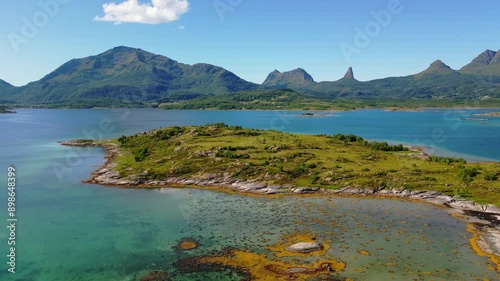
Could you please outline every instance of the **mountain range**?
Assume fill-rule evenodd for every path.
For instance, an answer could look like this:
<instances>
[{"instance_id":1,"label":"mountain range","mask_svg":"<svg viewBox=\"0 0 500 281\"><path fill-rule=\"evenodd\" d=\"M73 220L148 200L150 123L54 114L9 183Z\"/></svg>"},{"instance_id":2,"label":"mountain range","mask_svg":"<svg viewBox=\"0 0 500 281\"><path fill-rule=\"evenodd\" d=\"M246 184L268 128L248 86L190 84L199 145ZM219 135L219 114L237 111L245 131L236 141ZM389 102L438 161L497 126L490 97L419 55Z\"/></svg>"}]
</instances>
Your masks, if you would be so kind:
<instances>
[{"instance_id":1,"label":"mountain range","mask_svg":"<svg viewBox=\"0 0 500 281\"><path fill-rule=\"evenodd\" d=\"M392 77L363 82L356 80L352 68L349 69L343 78L334 82L315 82L313 78L302 69L298 69L282 73L275 70L261 86L269 88L287 88L292 89L307 96L321 98L343 98L347 97L368 98L398 98L402 99L415 98L427 99L432 98L454 98L469 99L489 97L500 97L500 53L488 50L481 54L470 63L459 70L454 70L440 60L435 61L425 70L414 75L399 77Z\"/></svg>"},{"instance_id":2,"label":"mountain range","mask_svg":"<svg viewBox=\"0 0 500 281\"><path fill-rule=\"evenodd\" d=\"M16 87L0 79L0 103L13 104L93 106L106 106L139 105L177 102L210 96L221 96L242 92L283 89L290 89L307 98L322 99L349 98L436 99L471 99L500 98L500 52L488 50L482 53L460 70L454 70L438 59L430 65L428 69L414 75L399 77L392 77L364 82L356 80L353 69L349 68L343 78L332 82L316 82L308 72L301 68L285 72L274 70L261 85L246 81L233 73L221 67L202 63L191 65L180 63L167 57L137 49L122 46L111 49L101 54L79 59L72 59L41 79L20 87Z\"/></svg>"},{"instance_id":3,"label":"mountain range","mask_svg":"<svg viewBox=\"0 0 500 281\"><path fill-rule=\"evenodd\" d=\"M240 78L233 73L217 66L202 63L191 65L183 64L164 56L157 55L138 49L123 47L116 47L101 54L80 59L72 59L38 81L33 82L21 87L15 87L5 82L0 82L1 99L14 101L20 103L42 104L73 103L100 103L104 104L129 103L167 102L173 100L182 100L191 99L204 95L210 95L225 94L238 91L256 89L258 85L246 81Z\"/></svg>"}]
</instances>

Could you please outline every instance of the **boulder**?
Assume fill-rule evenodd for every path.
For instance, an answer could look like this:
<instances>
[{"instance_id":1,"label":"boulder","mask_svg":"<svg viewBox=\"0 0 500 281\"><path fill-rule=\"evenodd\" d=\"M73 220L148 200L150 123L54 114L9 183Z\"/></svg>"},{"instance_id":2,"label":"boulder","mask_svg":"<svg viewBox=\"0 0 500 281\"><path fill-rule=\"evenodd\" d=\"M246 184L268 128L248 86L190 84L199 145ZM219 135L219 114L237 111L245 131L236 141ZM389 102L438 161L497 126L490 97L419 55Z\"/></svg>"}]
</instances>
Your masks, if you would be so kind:
<instances>
[{"instance_id":1,"label":"boulder","mask_svg":"<svg viewBox=\"0 0 500 281\"><path fill-rule=\"evenodd\" d=\"M288 251L296 253L309 253L322 250L324 246L316 242L301 242L296 244L295 244L288 247L285 249Z\"/></svg>"},{"instance_id":2,"label":"boulder","mask_svg":"<svg viewBox=\"0 0 500 281\"><path fill-rule=\"evenodd\" d=\"M315 193L319 191L321 189L317 187L300 187L292 190L294 193L299 194L306 194Z\"/></svg>"}]
</instances>

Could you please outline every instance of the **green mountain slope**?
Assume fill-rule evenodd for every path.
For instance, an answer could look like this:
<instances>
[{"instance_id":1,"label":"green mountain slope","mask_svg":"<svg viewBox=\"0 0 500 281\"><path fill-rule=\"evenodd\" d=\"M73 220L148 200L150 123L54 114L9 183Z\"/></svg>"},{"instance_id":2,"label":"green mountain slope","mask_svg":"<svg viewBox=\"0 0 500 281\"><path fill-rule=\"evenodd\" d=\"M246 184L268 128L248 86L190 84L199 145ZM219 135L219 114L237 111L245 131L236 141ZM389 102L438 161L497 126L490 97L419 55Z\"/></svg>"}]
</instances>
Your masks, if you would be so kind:
<instances>
[{"instance_id":1,"label":"green mountain slope","mask_svg":"<svg viewBox=\"0 0 500 281\"><path fill-rule=\"evenodd\" d=\"M5 81L0 79L0 93L4 93L15 89L15 87L9 83Z\"/></svg>"},{"instance_id":2,"label":"green mountain slope","mask_svg":"<svg viewBox=\"0 0 500 281\"><path fill-rule=\"evenodd\" d=\"M316 99L306 97L292 90L286 89L271 89L267 90L260 90L246 91L217 96L206 96L187 101L161 104L159 108L166 109L209 109L224 110L247 109L265 109L269 110L282 109L327 109L332 108L332 104L324 101L319 101Z\"/></svg>"},{"instance_id":3,"label":"green mountain slope","mask_svg":"<svg viewBox=\"0 0 500 281\"><path fill-rule=\"evenodd\" d=\"M82 103L141 103L190 99L204 95L217 95L257 88L255 84L245 81L234 74L220 67L207 64L199 64L191 65L183 64L163 56L157 55L138 49L123 47L118 47L98 55L79 59L74 59L64 64L40 80L17 89L15 95L11 98L22 103L45 103L49 104Z\"/></svg>"},{"instance_id":4,"label":"green mountain slope","mask_svg":"<svg viewBox=\"0 0 500 281\"><path fill-rule=\"evenodd\" d=\"M16 89L17 88L10 84L5 81L0 79L0 103L8 103L11 98L11 96Z\"/></svg>"},{"instance_id":5,"label":"green mountain slope","mask_svg":"<svg viewBox=\"0 0 500 281\"><path fill-rule=\"evenodd\" d=\"M0 90L3 90L9 88L14 88L14 86L9 83L5 81L0 79Z\"/></svg>"}]
</instances>

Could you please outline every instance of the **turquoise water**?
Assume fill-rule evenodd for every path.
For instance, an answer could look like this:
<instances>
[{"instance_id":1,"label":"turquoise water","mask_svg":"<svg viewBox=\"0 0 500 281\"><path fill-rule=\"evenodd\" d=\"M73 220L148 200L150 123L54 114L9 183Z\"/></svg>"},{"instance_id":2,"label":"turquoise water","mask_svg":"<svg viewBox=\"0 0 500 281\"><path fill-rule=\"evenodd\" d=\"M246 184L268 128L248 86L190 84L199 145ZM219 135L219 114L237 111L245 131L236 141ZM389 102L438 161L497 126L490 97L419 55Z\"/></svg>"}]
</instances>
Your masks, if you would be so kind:
<instances>
[{"instance_id":1,"label":"turquoise water","mask_svg":"<svg viewBox=\"0 0 500 281\"><path fill-rule=\"evenodd\" d=\"M347 263L346 271L333 276L358 280L453 280L499 279L497 273L487 268L489 261L474 254L467 242L470 237L461 221L432 206L391 200L340 198L272 198L229 195L209 191L172 189L150 190L123 189L82 184L82 180L104 162L101 148L81 149L59 146L57 141L80 138L111 138L167 126L223 122L248 127L277 129L291 132L313 134L354 133L369 139L424 145L435 153L464 156L470 160L499 159L500 119L492 117L487 121L460 120L486 110L436 110L421 112L387 112L376 110L345 112L322 112L314 117L302 117L300 112L239 111L160 111L151 109L53 110L20 109L16 115L0 115L0 143L1 167L0 182L6 183L6 171L9 164L17 168L17 256L16 274L7 273L7 230L0 226L0 257L4 257L0 271L0 280L138 280L152 270L170 271L176 280L238 279L230 272L183 275L176 272L173 262L183 257L204 255L228 246L266 253L265 246L279 241L281 235L299 230L318 233L318 239L331 241L330 255ZM178 253L172 248L183 237L194 237L202 245L191 253ZM0 216L6 225L7 184L2 184L4 191L0 191ZM372 256L358 255L357 250L368 250Z\"/></svg>"}]
</instances>

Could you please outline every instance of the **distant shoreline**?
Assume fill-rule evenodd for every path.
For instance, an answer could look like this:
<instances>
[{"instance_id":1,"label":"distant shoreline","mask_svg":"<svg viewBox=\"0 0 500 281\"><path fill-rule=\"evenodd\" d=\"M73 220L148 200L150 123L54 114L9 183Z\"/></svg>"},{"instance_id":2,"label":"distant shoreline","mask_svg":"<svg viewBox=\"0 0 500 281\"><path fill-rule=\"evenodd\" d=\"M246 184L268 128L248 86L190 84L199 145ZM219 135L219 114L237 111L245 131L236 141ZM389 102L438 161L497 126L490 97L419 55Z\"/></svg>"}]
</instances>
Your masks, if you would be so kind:
<instances>
[{"instance_id":1,"label":"distant shoreline","mask_svg":"<svg viewBox=\"0 0 500 281\"><path fill-rule=\"evenodd\" d=\"M163 109L158 106L152 105L146 105L142 106L138 105L122 106L112 107L114 106L87 106L83 105L79 106L65 105L23 105L9 104L9 107L16 109L97 109L153 109L169 111L173 111L177 110L182 111L191 111L195 110L206 111L289 111L322 112L332 112L330 111L346 112L360 110L383 110L387 112L420 112L428 110L444 110L448 109L461 110L489 110L496 109L500 110L500 104L494 104L490 106L485 105L480 107L459 105L435 106L437 107L429 106L422 106L410 107L402 105L403 106L366 106L350 108L338 108L334 107L325 109L312 109L307 107L297 108L284 108L270 109L266 108L258 109L259 108L251 109L240 108L234 109L200 108L186 109ZM494 116L489 113L481 114L475 114L472 116L490 116L496 117L500 116L500 112L493 112Z\"/></svg>"},{"instance_id":2,"label":"distant shoreline","mask_svg":"<svg viewBox=\"0 0 500 281\"><path fill-rule=\"evenodd\" d=\"M4 106L0 106L0 114L13 114L17 113L16 111L8 107Z\"/></svg>"},{"instance_id":3,"label":"distant shoreline","mask_svg":"<svg viewBox=\"0 0 500 281\"><path fill-rule=\"evenodd\" d=\"M494 117L500 117L500 112L491 112L489 113L484 113L478 114L474 114L474 116L479 116Z\"/></svg>"},{"instance_id":4,"label":"distant shoreline","mask_svg":"<svg viewBox=\"0 0 500 281\"><path fill-rule=\"evenodd\" d=\"M322 100L307 102L304 106L296 107L284 107L278 104L273 108L267 105L263 105L262 108L257 107L253 108L246 108L242 105L237 108L232 108L228 109L222 108L204 107L182 108L162 108L162 104L157 103L147 104L117 104L113 105L97 106L90 104L0 104L0 107L3 106L11 108L24 109L123 109L139 109L144 108L164 110L196 110L219 111L304 111L318 112L339 111L368 110L373 110L377 109L384 110L388 112L418 112L428 110L450 109L477 110L492 110L497 109L499 112L474 114L474 116L489 116L495 117L500 116L500 103L487 103L483 101L479 106L468 106L465 104L454 104L454 102L441 102L436 104L433 100L421 100L422 105L402 100L396 100L376 99L372 101L380 104L378 105L363 104L371 100L338 99L340 100L332 100L341 103L347 103L348 106L336 106L335 103L329 104L324 104ZM178 105L182 103L193 101L192 100L167 103L171 105ZM318 106L322 108L314 107Z\"/></svg>"}]
</instances>

